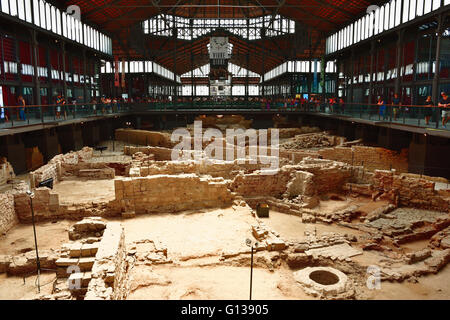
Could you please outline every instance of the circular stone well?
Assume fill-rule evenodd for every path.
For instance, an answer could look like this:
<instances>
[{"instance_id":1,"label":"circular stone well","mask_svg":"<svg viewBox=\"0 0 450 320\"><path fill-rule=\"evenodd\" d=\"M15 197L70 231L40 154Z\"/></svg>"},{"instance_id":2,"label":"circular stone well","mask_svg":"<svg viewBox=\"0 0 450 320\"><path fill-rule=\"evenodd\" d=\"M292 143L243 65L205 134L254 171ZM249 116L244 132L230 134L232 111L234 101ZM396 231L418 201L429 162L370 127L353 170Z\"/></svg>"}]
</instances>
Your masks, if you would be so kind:
<instances>
[{"instance_id":1,"label":"circular stone well","mask_svg":"<svg viewBox=\"0 0 450 320\"><path fill-rule=\"evenodd\" d=\"M302 287L306 293L316 297L325 298L348 298L352 296L354 292L347 276L339 270L329 267L308 267L294 273L294 278Z\"/></svg>"}]
</instances>

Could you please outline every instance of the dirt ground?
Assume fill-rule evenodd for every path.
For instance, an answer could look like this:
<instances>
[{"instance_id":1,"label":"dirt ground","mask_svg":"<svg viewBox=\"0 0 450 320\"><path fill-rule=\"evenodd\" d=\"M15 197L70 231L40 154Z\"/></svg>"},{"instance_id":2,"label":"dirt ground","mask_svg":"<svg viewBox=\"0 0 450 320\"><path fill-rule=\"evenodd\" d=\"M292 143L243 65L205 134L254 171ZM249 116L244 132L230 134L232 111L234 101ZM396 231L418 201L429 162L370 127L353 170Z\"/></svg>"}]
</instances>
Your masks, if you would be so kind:
<instances>
[{"instance_id":1,"label":"dirt ground","mask_svg":"<svg viewBox=\"0 0 450 320\"><path fill-rule=\"evenodd\" d=\"M127 243L143 239L159 240L166 246L172 259L177 259L186 260L192 257L211 256L220 255L223 250L228 251L235 251L245 247L245 240L252 237L251 232L251 225L257 223L251 215L248 209L239 206L236 211L232 208L186 212L175 214L141 215L133 219L122 221L125 229L126 239Z\"/></svg>"},{"instance_id":2,"label":"dirt ground","mask_svg":"<svg viewBox=\"0 0 450 320\"><path fill-rule=\"evenodd\" d=\"M37 282L37 275L32 275L25 278L25 285L22 277L8 277L4 274L0 274L0 300L27 300L31 299L38 293ZM55 273L43 273L40 277L40 292L43 294L51 294L53 288L52 284L56 277Z\"/></svg>"},{"instance_id":3,"label":"dirt ground","mask_svg":"<svg viewBox=\"0 0 450 320\"><path fill-rule=\"evenodd\" d=\"M205 267L184 267L165 265L153 267L151 271L149 266L140 266L134 273L135 277L132 288L132 292L129 296L128 300L150 299L154 300L175 299L212 299L219 300L223 299L238 300L244 300L249 299L249 291L250 267L219 266ZM252 299L258 300L283 299L314 299L307 295L297 286L291 270L284 268L271 272L267 269L255 268L253 274L253 282Z\"/></svg>"},{"instance_id":4,"label":"dirt ground","mask_svg":"<svg viewBox=\"0 0 450 320\"><path fill-rule=\"evenodd\" d=\"M336 233L354 235L358 237L365 235L361 231L338 226L334 224L332 225L318 223L314 224L307 224L303 223L300 217L274 211L270 211L269 218L263 218L264 223L272 229L278 232L283 240L288 240L297 241L304 237L304 231L317 231L317 234L321 234L325 232L332 232Z\"/></svg>"},{"instance_id":5,"label":"dirt ground","mask_svg":"<svg viewBox=\"0 0 450 320\"><path fill-rule=\"evenodd\" d=\"M168 249L168 258L174 260L173 264L154 265L150 266L138 265L132 270L131 299L248 299L249 289L249 267L245 265L224 265L219 259L222 251L237 251L245 248L245 239L251 238L250 227L257 221L251 215L248 208L238 206L236 210L232 208L194 211L174 214L141 215L133 219L121 220L125 230L125 239L128 244L141 239L160 240ZM450 299L450 267L446 266L439 274L420 277L417 283L405 281L401 283L381 282L381 290L364 290L362 297L366 299ZM284 264L272 271L257 266L254 271L253 299L315 299L304 293L294 280L293 271ZM363 235L359 231L334 225L316 224L303 224L300 217L271 211L270 218L263 220L267 226L280 233L281 238L287 240L302 239L305 230L315 228L319 234L325 232L332 232L352 234L358 237ZM32 225L18 225L0 239L0 254L17 254L34 248ZM39 249L58 248L68 241L67 230L75 222L65 220L54 223L48 222L37 224L37 230ZM24 286L22 277L8 277L3 274L0 278L0 299L29 299L36 293L35 276L28 277ZM364 251L363 255L351 259L361 265L376 264L381 258L378 252ZM418 241L403 245L404 251L414 251L427 247L428 241ZM51 291L51 281L55 278L55 274L45 274L40 278L43 285L42 292Z\"/></svg>"},{"instance_id":6,"label":"dirt ground","mask_svg":"<svg viewBox=\"0 0 450 320\"><path fill-rule=\"evenodd\" d=\"M98 202L105 202L113 200L115 199L114 183L114 179L90 180L73 177L71 178L66 178L54 185L53 191L59 194L60 204L76 204Z\"/></svg>"},{"instance_id":7,"label":"dirt ground","mask_svg":"<svg viewBox=\"0 0 450 320\"><path fill-rule=\"evenodd\" d=\"M0 255L14 255L35 249L33 232L33 228L31 224L18 224L4 236L0 236ZM39 250L58 249L64 243L68 242L68 229L75 221L62 220L54 223L50 222L36 223L36 230L38 246Z\"/></svg>"}]
</instances>

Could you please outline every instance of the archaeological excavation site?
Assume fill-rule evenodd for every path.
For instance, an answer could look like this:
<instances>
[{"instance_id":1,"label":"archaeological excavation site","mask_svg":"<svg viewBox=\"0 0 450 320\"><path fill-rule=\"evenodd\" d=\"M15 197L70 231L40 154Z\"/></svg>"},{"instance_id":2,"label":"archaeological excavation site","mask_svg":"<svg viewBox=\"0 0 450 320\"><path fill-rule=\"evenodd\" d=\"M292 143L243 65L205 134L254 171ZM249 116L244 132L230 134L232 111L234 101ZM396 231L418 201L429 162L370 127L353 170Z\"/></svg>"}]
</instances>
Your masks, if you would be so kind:
<instances>
[{"instance_id":1,"label":"archaeological excavation site","mask_svg":"<svg viewBox=\"0 0 450 320\"><path fill-rule=\"evenodd\" d=\"M335 130L323 130L319 126L291 123L284 116L274 115L267 129L255 129L251 119L236 115L199 115L190 123L167 130L139 130L128 127L114 129L113 137L101 141L95 146L79 146L78 150L58 154L45 163L38 149L30 150L30 172L17 175L6 157L0 160L0 299L25 300L222 300L254 300L339 300L450 299L450 187L447 178L410 172L410 149L392 150L377 146L362 139L350 140Z\"/></svg>"}]
</instances>

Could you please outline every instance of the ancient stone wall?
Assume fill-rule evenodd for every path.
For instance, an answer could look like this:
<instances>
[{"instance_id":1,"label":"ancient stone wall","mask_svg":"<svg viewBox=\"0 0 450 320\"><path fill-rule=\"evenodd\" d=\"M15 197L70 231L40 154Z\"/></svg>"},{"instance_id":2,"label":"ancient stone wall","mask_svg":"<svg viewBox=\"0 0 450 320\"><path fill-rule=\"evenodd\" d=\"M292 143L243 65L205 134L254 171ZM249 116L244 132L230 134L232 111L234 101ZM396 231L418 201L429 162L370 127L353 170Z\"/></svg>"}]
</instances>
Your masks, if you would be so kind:
<instances>
[{"instance_id":1,"label":"ancient stone wall","mask_svg":"<svg viewBox=\"0 0 450 320\"><path fill-rule=\"evenodd\" d=\"M279 170L275 170L272 174L263 174L258 171L248 174L241 174L237 175L230 186L231 190L243 196L265 196L263 195L278 197L286 192L288 182L291 178L291 171L284 168L284 167Z\"/></svg>"},{"instance_id":2,"label":"ancient stone wall","mask_svg":"<svg viewBox=\"0 0 450 320\"><path fill-rule=\"evenodd\" d=\"M243 172L247 173L252 172L261 168L261 164L240 163L237 160L233 161L218 161L214 160L210 161L205 160L201 161L172 161L141 163L130 169L130 176L143 176L163 174L170 175L187 173L191 173L199 175L209 175L213 177L222 177L226 179L233 179L239 172Z\"/></svg>"},{"instance_id":3,"label":"ancient stone wall","mask_svg":"<svg viewBox=\"0 0 450 320\"><path fill-rule=\"evenodd\" d=\"M61 163L61 176L67 176L74 175L72 176L82 177L90 179L115 179L115 168L110 168L107 164L99 162L80 162L76 164L66 163Z\"/></svg>"},{"instance_id":4,"label":"ancient stone wall","mask_svg":"<svg viewBox=\"0 0 450 320\"><path fill-rule=\"evenodd\" d=\"M127 272L128 266L125 243L125 236L123 228L121 224L116 222L109 222L103 234L102 240L100 241L99 246L92 269L91 279L85 296L85 300L122 300L126 299L128 292L128 277Z\"/></svg>"},{"instance_id":5,"label":"ancient stone wall","mask_svg":"<svg viewBox=\"0 0 450 320\"><path fill-rule=\"evenodd\" d=\"M352 177L352 168L347 164L330 160L322 159L314 159L309 157L303 159L299 164L291 166L285 166L286 169L300 171L305 171L313 174L312 180L317 194L329 192L337 192L341 191L343 187Z\"/></svg>"},{"instance_id":6,"label":"ancient stone wall","mask_svg":"<svg viewBox=\"0 0 450 320\"><path fill-rule=\"evenodd\" d=\"M124 154L127 155L131 156L136 153L140 152L147 155L153 154L155 158L156 161L171 161L172 149L160 147L152 147L150 146L144 147L124 146Z\"/></svg>"},{"instance_id":7,"label":"ancient stone wall","mask_svg":"<svg viewBox=\"0 0 450 320\"><path fill-rule=\"evenodd\" d=\"M60 216L59 195L48 188L43 187L41 188L36 188L34 191L34 197L32 200L34 213L36 221L55 218ZM14 201L15 211L18 218L21 223L28 223L32 221L32 216L30 198L28 194L22 192L14 195Z\"/></svg>"},{"instance_id":8,"label":"ancient stone wall","mask_svg":"<svg viewBox=\"0 0 450 320\"><path fill-rule=\"evenodd\" d=\"M194 174L181 174L179 175L158 175L141 178L115 178L115 187L116 203L122 210L122 212L148 213L161 212L174 212L193 209L217 207L221 207L231 205L232 200L232 196L230 192L227 188L227 182L221 178L201 178ZM164 190L163 195L160 190Z\"/></svg>"},{"instance_id":9,"label":"ancient stone wall","mask_svg":"<svg viewBox=\"0 0 450 320\"><path fill-rule=\"evenodd\" d=\"M447 191L435 191L435 182L431 180L428 180L426 176L421 177L414 174L395 174L395 171L379 170L374 171L373 186L374 192L383 193L392 201L401 206L428 209L446 212L450 212L450 196Z\"/></svg>"},{"instance_id":10,"label":"ancient stone wall","mask_svg":"<svg viewBox=\"0 0 450 320\"><path fill-rule=\"evenodd\" d=\"M8 180L14 178L15 176L14 170L10 163L8 162L6 158L2 157L0 157L0 185L7 183Z\"/></svg>"},{"instance_id":11,"label":"ancient stone wall","mask_svg":"<svg viewBox=\"0 0 450 320\"><path fill-rule=\"evenodd\" d=\"M319 148L330 147L340 145L347 140L343 137L331 135L326 132L321 132L319 133L299 134L294 136L293 139L280 144L282 148L294 150L302 149Z\"/></svg>"},{"instance_id":12,"label":"ancient stone wall","mask_svg":"<svg viewBox=\"0 0 450 320\"><path fill-rule=\"evenodd\" d=\"M18 220L15 212L14 203L14 195L11 193L1 193L0 196L0 235L10 230L14 225L18 223Z\"/></svg>"},{"instance_id":13,"label":"ancient stone wall","mask_svg":"<svg viewBox=\"0 0 450 320\"><path fill-rule=\"evenodd\" d=\"M92 158L93 152L93 148L85 147L81 150L76 152L72 152L65 154L61 154L56 156L52 159L45 165L41 167L37 170L30 173L30 182L31 186L37 187L39 183L43 181L48 179L53 178L55 183L61 179L62 173L62 164L70 164L75 165L81 162L86 161Z\"/></svg>"},{"instance_id":14,"label":"ancient stone wall","mask_svg":"<svg viewBox=\"0 0 450 320\"><path fill-rule=\"evenodd\" d=\"M202 121L202 126L206 128L208 127L212 127L224 129L229 128L250 128L253 121L251 120L246 120L243 116L239 115L224 115L220 117L207 115L196 116L195 121Z\"/></svg>"},{"instance_id":15,"label":"ancient stone wall","mask_svg":"<svg viewBox=\"0 0 450 320\"><path fill-rule=\"evenodd\" d=\"M144 145L160 147L171 148L175 145L171 140L171 135L166 133L159 132L153 131L140 130L124 129L117 129L115 132L115 139L119 141L125 142L131 144Z\"/></svg>"},{"instance_id":16,"label":"ancient stone wall","mask_svg":"<svg viewBox=\"0 0 450 320\"><path fill-rule=\"evenodd\" d=\"M387 170L394 169L398 172L408 172L408 150L404 149L399 153L395 151L377 147L358 146L346 147L339 146L332 148L327 148L319 150L318 153L322 158L343 162L357 166L363 165L366 169L371 171L376 170Z\"/></svg>"}]
</instances>

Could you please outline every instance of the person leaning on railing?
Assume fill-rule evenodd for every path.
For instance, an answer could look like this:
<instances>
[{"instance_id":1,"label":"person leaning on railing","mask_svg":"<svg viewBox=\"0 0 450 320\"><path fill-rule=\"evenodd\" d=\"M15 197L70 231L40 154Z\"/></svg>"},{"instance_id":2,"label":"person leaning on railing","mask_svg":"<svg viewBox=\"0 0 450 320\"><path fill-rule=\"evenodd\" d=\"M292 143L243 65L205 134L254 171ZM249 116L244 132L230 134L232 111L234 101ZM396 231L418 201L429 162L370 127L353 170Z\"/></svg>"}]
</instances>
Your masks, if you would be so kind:
<instances>
[{"instance_id":1,"label":"person leaning on railing","mask_svg":"<svg viewBox=\"0 0 450 320\"><path fill-rule=\"evenodd\" d=\"M445 129L446 127L446 125L450 117L450 99L447 94L446 92L441 92L441 98L440 98L438 106L441 108L443 108L442 111L442 124Z\"/></svg>"},{"instance_id":2,"label":"person leaning on railing","mask_svg":"<svg viewBox=\"0 0 450 320\"><path fill-rule=\"evenodd\" d=\"M392 101L392 105L393 109L394 121L396 121L401 107L401 103L397 93L395 93Z\"/></svg>"},{"instance_id":3,"label":"person leaning on railing","mask_svg":"<svg viewBox=\"0 0 450 320\"><path fill-rule=\"evenodd\" d=\"M56 99L56 105L57 103L56 112L56 118L59 119L61 118L61 109L66 103L65 98L60 95L58 95Z\"/></svg>"},{"instance_id":4,"label":"person leaning on railing","mask_svg":"<svg viewBox=\"0 0 450 320\"><path fill-rule=\"evenodd\" d=\"M19 95L18 100L19 112L19 116L20 120L25 121L26 119L25 113L25 109L26 103L22 95Z\"/></svg>"},{"instance_id":5,"label":"person leaning on railing","mask_svg":"<svg viewBox=\"0 0 450 320\"><path fill-rule=\"evenodd\" d=\"M424 103L423 112L425 119L426 125L429 125L429 122L433 112L433 108L435 105L433 101L431 96L428 96Z\"/></svg>"},{"instance_id":6,"label":"person leaning on railing","mask_svg":"<svg viewBox=\"0 0 450 320\"><path fill-rule=\"evenodd\" d=\"M379 113L380 117L384 120L386 120L387 116L386 115L386 105L383 98L382 97L378 97L377 105L379 106Z\"/></svg>"}]
</instances>

